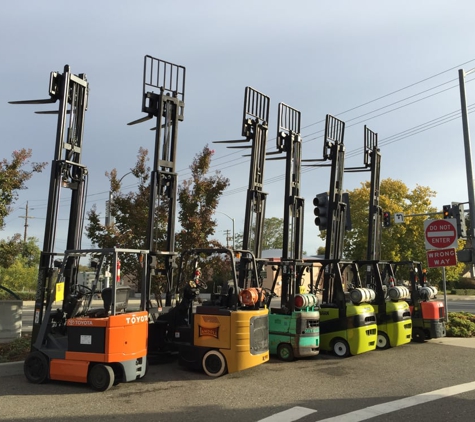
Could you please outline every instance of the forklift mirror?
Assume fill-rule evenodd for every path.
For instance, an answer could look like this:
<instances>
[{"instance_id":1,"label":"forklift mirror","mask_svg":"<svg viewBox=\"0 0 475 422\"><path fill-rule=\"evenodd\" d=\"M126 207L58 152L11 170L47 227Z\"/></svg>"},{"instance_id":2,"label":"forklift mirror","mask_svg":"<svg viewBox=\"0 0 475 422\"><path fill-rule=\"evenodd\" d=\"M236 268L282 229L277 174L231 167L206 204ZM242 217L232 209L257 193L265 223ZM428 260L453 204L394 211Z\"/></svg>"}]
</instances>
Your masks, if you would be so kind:
<instances>
[{"instance_id":1,"label":"forklift mirror","mask_svg":"<svg viewBox=\"0 0 475 422\"><path fill-rule=\"evenodd\" d=\"M61 267L63 263L63 261L57 260L55 260L54 263L54 267L57 268L61 268Z\"/></svg>"}]
</instances>

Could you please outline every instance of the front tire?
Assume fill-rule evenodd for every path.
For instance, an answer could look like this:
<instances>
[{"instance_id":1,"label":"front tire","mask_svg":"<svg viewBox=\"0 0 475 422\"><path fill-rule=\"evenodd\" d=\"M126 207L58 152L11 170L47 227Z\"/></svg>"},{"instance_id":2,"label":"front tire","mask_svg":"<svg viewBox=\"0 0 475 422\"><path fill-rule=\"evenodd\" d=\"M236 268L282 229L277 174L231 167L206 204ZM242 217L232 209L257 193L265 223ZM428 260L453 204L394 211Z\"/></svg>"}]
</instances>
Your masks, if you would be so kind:
<instances>
[{"instance_id":1,"label":"front tire","mask_svg":"<svg viewBox=\"0 0 475 422\"><path fill-rule=\"evenodd\" d=\"M97 364L90 368L88 376L88 382L91 387L97 391L106 391L114 385L115 377L113 369L109 365Z\"/></svg>"},{"instance_id":2,"label":"front tire","mask_svg":"<svg viewBox=\"0 0 475 422\"><path fill-rule=\"evenodd\" d=\"M350 355L350 351L348 343L346 340L339 338L334 341L333 346L333 351L335 355L341 358L344 358L349 356Z\"/></svg>"},{"instance_id":3,"label":"front tire","mask_svg":"<svg viewBox=\"0 0 475 422\"><path fill-rule=\"evenodd\" d=\"M203 357L202 362L202 366L204 371L208 376L215 377L219 377L226 373L227 370L226 361L222 353L217 350L208 350Z\"/></svg>"},{"instance_id":4,"label":"front tire","mask_svg":"<svg viewBox=\"0 0 475 422\"><path fill-rule=\"evenodd\" d=\"M24 365L24 373L28 381L32 383L39 384L44 383L48 379L49 375L49 362L47 357L42 353L38 351L34 351L29 353L25 360Z\"/></svg>"},{"instance_id":5,"label":"front tire","mask_svg":"<svg viewBox=\"0 0 475 422\"><path fill-rule=\"evenodd\" d=\"M383 332L378 332L377 339L377 347L378 349L383 350L387 349L390 347L390 343L389 338L387 334Z\"/></svg>"},{"instance_id":6,"label":"front tire","mask_svg":"<svg viewBox=\"0 0 475 422\"><path fill-rule=\"evenodd\" d=\"M294 360L294 355L292 347L288 344L287 343L283 343L278 346L277 353L279 359L286 362L290 362Z\"/></svg>"}]
</instances>

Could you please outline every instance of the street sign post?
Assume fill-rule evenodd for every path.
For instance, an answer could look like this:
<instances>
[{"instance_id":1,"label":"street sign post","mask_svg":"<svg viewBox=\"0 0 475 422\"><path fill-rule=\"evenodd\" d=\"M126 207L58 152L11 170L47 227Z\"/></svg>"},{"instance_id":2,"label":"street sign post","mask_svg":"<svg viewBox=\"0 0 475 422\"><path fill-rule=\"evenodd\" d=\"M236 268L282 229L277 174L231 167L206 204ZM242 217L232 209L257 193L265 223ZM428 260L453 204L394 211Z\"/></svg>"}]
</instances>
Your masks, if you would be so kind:
<instances>
[{"instance_id":1,"label":"street sign post","mask_svg":"<svg viewBox=\"0 0 475 422\"><path fill-rule=\"evenodd\" d=\"M428 220L424 221L425 243L426 250L437 249L444 249L455 248L458 246L456 225L456 219L441 219L439 220Z\"/></svg>"},{"instance_id":2,"label":"street sign post","mask_svg":"<svg viewBox=\"0 0 475 422\"><path fill-rule=\"evenodd\" d=\"M427 260L429 268L451 266L457 266L457 255L454 247L448 249L443 249L433 250L427 251Z\"/></svg>"}]
</instances>

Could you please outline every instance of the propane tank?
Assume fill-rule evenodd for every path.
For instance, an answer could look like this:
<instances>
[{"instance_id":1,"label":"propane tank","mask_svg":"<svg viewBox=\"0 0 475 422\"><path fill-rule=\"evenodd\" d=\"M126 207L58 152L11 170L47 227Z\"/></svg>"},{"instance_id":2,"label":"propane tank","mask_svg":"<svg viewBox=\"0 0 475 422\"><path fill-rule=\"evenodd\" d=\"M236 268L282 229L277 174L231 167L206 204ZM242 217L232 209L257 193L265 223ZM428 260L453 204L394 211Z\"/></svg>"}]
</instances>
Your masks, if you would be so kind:
<instances>
[{"instance_id":1,"label":"propane tank","mask_svg":"<svg viewBox=\"0 0 475 422\"><path fill-rule=\"evenodd\" d=\"M432 286L423 286L419 291L420 296L422 300L427 300L434 299L436 296L438 292L436 288Z\"/></svg>"},{"instance_id":2,"label":"propane tank","mask_svg":"<svg viewBox=\"0 0 475 422\"><path fill-rule=\"evenodd\" d=\"M254 306L259 300L264 303L265 296L264 292L260 289L256 288L248 288L240 290L239 294L240 302L241 302L243 306Z\"/></svg>"},{"instance_id":3,"label":"propane tank","mask_svg":"<svg viewBox=\"0 0 475 422\"><path fill-rule=\"evenodd\" d=\"M376 296L374 290L366 288L355 288L349 292L350 299L354 304L358 304L364 302L370 302L374 300Z\"/></svg>"},{"instance_id":4,"label":"propane tank","mask_svg":"<svg viewBox=\"0 0 475 422\"><path fill-rule=\"evenodd\" d=\"M410 293L408 288L404 286L395 286L389 288L388 293L389 297L392 301L396 301L410 298Z\"/></svg>"},{"instance_id":5,"label":"propane tank","mask_svg":"<svg viewBox=\"0 0 475 422\"><path fill-rule=\"evenodd\" d=\"M318 306L318 299L316 295L312 294L297 294L294 299L294 305L297 310L305 308L313 308L317 306Z\"/></svg>"}]
</instances>

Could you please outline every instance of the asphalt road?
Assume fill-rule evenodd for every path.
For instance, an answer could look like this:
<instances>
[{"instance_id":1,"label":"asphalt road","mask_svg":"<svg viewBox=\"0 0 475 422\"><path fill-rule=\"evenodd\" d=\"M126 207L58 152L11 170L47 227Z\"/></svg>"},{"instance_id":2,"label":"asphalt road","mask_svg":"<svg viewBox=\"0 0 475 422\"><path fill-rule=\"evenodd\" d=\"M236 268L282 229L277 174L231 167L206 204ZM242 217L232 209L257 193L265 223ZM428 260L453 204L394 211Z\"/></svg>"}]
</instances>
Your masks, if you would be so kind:
<instances>
[{"instance_id":1,"label":"asphalt road","mask_svg":"<svg viewBox=\"0 0 475 422\"><path fill-rule=\"evenodd\" d=\"M372 421L395 421L415 419L419 421L472 421L475 410L475 374L472 370L475 357L475 339L447 339L413 343L383 351L375 351L344 359L340 359L323 353L313 359L284 363L274 359L259 367L213 379L199 372L190 371L181 367L174 361L152 366L144 379L126 384L120 384L103 393L94 392L87 385L70 383L54 382L38 385L28 383L22 373L21 364L0 364L0 421L37 422L99 420L104 422L147 421L181 422L185 421L228 422L286 422L345 421L368 420L360 414L372 415ZM420 398L434 400L429 403L419 403Z\"/></svg>"}]
</instances>

